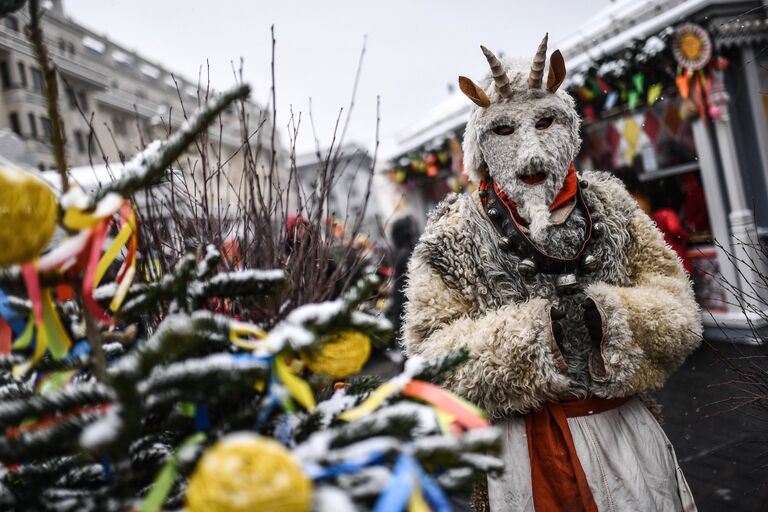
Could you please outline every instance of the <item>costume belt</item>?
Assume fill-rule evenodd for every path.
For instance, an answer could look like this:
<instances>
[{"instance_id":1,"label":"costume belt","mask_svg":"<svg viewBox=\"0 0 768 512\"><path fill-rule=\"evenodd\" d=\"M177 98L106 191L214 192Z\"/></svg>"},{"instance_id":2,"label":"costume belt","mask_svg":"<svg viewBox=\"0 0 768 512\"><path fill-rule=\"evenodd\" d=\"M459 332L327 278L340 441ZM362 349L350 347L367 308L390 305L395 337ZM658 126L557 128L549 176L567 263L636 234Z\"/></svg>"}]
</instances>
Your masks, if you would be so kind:
<instances>
[{"instance_id":1,"label":"costume belt","mask_svg":"<svg viewBox=\"0 0 768 512\"><path fill-rule=\"evenodd\" d=\"M532 492L535 512L554 512L558 511L581 512L599 512L577 454L569 426L567 418L597 414L619 407L631 399L631 396L615 399L593 398L547 403L540 409L527 414L525 418L528 447L531 469Z\"/></svg>"}]
</instances>

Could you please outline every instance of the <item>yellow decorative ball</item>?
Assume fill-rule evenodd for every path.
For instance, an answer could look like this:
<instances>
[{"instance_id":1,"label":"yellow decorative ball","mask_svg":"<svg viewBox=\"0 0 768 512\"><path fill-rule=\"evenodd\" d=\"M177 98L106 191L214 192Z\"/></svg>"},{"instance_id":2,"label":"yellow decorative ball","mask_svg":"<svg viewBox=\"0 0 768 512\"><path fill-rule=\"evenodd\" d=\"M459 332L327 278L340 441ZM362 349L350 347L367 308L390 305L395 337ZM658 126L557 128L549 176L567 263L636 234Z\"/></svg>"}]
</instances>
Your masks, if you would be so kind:
<instances>
[{"instance_id":1,"label":"yellow decorative ball","mask_svg":"<svg viewBox=\"0 0 768 512\"><path fill-rule=\"evenodd\" d=\"M368 360L371 352L371 345L370 338L362 333L354 331L343 331L333 336L333 339L324 344L318 353L303 357L305 363L312 372L324 374L334 379L342 379L360 371Z\"/></svg>"},{"instance_id":2,"label":"yellow decorative ball","mask_svg":"<svg viewBox=\"0 0 768 512\"><path fill-rule=\"evenodd\" d=\"M189 512L305 512L310 511L312 484L287 449L272 439L246 432L229 435L208 449L203 455L190 478L186 495L186 507Z\"/></svg>"},{"instance_id":3,"label":"yellow decorative ball","mask_svg":"<svg viewBox=\"0 0 768 512\"><path fill-rule=\"evenodd\" d=\"M0 267L31 261L39 256L50 240L55 230L58 214L56 197L50 186L41 179L27 171L0 167Z\"/></svg>"}]
</instances>

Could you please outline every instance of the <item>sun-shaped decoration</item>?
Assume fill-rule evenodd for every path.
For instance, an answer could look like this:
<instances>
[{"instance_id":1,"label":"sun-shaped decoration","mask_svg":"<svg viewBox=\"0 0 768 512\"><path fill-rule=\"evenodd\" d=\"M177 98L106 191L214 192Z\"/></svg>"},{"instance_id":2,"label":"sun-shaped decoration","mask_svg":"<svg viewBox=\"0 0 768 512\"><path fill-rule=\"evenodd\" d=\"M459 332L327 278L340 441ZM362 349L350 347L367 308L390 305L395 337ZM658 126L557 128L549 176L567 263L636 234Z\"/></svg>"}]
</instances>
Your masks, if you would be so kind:
<instances>
[{"instance_id":1,"label":"sun-shaped decoration","mask_svg":"<svg viewBox=\"0 0 768 512\"><path fill-rule=\"evenodd\" d=\"M676 27L672 49L674 57L677 62L681 67L696 71L705 67L710 61L712 54L712 42L706 30L700 26L692 23L686 23Z\"/></svg>"}]
</instances>

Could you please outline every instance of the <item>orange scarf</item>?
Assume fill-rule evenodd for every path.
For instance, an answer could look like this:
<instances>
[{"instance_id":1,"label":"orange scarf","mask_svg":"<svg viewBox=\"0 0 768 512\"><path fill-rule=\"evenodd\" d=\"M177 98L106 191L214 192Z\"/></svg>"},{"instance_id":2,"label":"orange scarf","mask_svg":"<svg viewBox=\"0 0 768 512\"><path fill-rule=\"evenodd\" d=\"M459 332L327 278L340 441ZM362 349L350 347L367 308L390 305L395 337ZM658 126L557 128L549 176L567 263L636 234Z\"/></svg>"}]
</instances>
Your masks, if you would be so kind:
<instances>
[{"instance_id":1,"label":"orange scarf","mask_svg":"<svg viewBox=\"0 0 768 512\"><path fill-rule=\"evenodd\" d=\"M525 415L526 430L531 471L532 493L535 512L599 512L576 451L567 418L601 413L619 407L628 401L631 397L608 399L594 397L586 399L547 403L540 409Z\"/></svg>"},{"instance_id":2,"label":"orange scarf","mask_svg":"<svg viewBox=\"0 0 768 512\"><path fill-rule=\"evenodd\" d=\"M563 183L562 187L550 205L549 210L553 211L569 202L576 194L578 186L578 177L573 163L571 163ZM501 190L495 182L493 182L494 190L502 202L507 205L519 224L527 225L527 221L518 216L516 203ZM483 179L480 184L480 190L487 190L489 187L488 180Z\"/></svg>"}]
</instances>

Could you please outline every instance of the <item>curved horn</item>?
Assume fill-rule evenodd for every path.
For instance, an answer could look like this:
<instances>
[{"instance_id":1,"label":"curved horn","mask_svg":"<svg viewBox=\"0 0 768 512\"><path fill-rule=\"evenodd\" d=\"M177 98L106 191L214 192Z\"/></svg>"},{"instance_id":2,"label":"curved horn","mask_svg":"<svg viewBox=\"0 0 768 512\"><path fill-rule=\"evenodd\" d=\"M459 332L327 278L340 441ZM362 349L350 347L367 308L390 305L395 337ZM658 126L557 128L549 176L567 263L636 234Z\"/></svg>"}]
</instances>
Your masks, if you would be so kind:
<instances>
[{"instance_id":1,"label":"curved horn","mask_svg":"<svg viewBox=\"0 0 768 512\"><path fill-rule=\"evenodd\" d=\"M500 95L505 98L508 98L512 96L513 92L509 79L503 66L496 56L489 50L485 47L481 45L481 48L490 66L495 86Z\"/></svg>"},{"instance_id":2,"label":"curved horn","mask_svg":"<svg viewBox=\"0 0 768 512\"><path fill-rule=\"evenodd\" d=\"M529 75L528 84L530 89L539 89L542 85L543 71L545 66L548 37L548 33L546 33L538 48L531 66L531 70Z\"/></svg>"}]
</instances>

